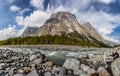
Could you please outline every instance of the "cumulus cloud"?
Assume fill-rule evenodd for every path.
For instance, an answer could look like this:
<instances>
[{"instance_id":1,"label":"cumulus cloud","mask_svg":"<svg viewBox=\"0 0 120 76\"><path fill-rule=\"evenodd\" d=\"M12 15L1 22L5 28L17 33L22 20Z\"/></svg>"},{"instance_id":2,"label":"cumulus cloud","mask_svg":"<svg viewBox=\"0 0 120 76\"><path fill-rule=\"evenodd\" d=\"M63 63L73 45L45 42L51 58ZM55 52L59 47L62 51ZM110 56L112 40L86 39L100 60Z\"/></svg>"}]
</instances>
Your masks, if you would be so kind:
<instances>
[{"instance_id":1,"label":"cumulus cloud","mask_svg":"<svg viewBox=\"0 0 120 76\"><path fill-rule=\"evenodd\" d=\"M96 28L97 31L102 35L104 39L108 40L112 41L110 40L117 42L117 40L113 37L111 37L107 36L113 32L115 28L119 26L118 24L120 24L119 20L120 22L120 15L113 15L106 13L102 11L98 11L94 10L94 8L90 9L89 11L85 12L80 12L78 11L74 13L78 16L77 17L78 21L81 23L87 22L86 21L91 23L94 28Z\"/></svg>"},{"instance_id":2,"label":"cumulus cloud","mask_svg":"<svg viewBox=\"0 0 120 76\"><path fill-rule=\"evenodd\" d=\"M36 8L43 9L43 4L44 0L31 0L30 3L30 4Z\"/></svg>"},{"instance_id":3,"label":"cumulus cloud","mask_svg":"<svg viewBox=\"0 0 120 76\"><path fill-rule=\"evenodd\" d=\"M115 1L116 0L98 0L106 4L108 4Z\"/></svg>"},{"instance_id":4,"label":"cumulus cloud","mask_svg":"<svg viewBox=\"0 0 120 76\"><path fill-rule=\"evenodd\" d=\"M28 26L33 27L37 26L38 27L42 26L45 21L49 18L50 14L40 10L36 10L38 11L34 11L34 12L30 14L31 15L24 18L23 16L17 16L16 18L16 22L19 24L17 25L22 25L26 27Z\"/></svg>"},{"instance_id":5,"label":"cumulus cloud","mask_svg":"<svg viewBox=\"0 0 120 76\"><path fill-rule=\"evenodd\" d=\"M90 6L89 5L92 1L91 0L75 0L74 2L73 0L50 0L51 7L54 7L56 9L58 6L61 6L61 5L64 6L65 8L71 8L71 9L75 9L76 8L76 9L82 10L85 9ZM93 1L94 1L94 0Z\"/></svg>"},{"instance_id":6,"label":"cumulus cloud","mask_svg":"<svg viewBox=\"0 0 120 76\"><path fill-rule=\"evenodd\" d=\"M24 8L26 9L21 9L21 11L19 11L19 14L20 16L25 15L23 14L27 12L31 9L27 8Z\"/></svg>"},{"instance_id":7,"label":"cumulus cloud","mask_svg":"<svg viewBox=\"0 0 120 76\"><path fill-rule=\"evenodd\" d=\"M10 38L17 37L21 35L23 33L24 29L25 28L18 30L17 30L15 25L9 25L9 26L1 30L0 31L0 40L4 40Z\"/></svg>"},{"instance_id":8,"label":"cumulus cloud","mask_svg":"<svg viewBox=\"0 0 120 76\"><path fill-rule=\"evenodd\" d=\"M70 10L66 8L65 9L62 5L60 6L54 10L54 13L61 11L62 11L66 12Z\"/></svg>"},{"instance_id":9,"label":"cumulus cloud","mask_svg":"<svg viewBox=\"0 0 120 76\"><path fill-rule=\"evenodd\" d=\"M21 8L15 5L12 5L10 8L11 11L13 12L17 12L21 10Z\"/></svg>"},{"instance_id":10,"label":"cumulus cloud","mask_svg":"<svg viewBox=\"0 0 120 76\"><path fill-rule=\"evenodd\" d=\"M111 15L101 11L102 12L97 12L93 11L95 12L90 11L88 12L83 12L85 13L79 12L79 14L77 14L77 15L79 22L84 22L88 21L89 22L102 34L109 34L113 32L113 29L117 27L119 25L116 25L120 23L119 21L120 19L120 15L114 16L115 15Z\"/></svg>"},{"instance_id":11,"label":"cumulus cloud","mask_svg":"<svg viewBox=\"0 0 120 76\"><path fill-rule=\"evenodd\" d=\"M102 36L107 40L108 40L112 42L118 43L119 45L120 42L116 39L114 38L116 37L112 37L104 35Z\"/></svg>"}]
</instances>

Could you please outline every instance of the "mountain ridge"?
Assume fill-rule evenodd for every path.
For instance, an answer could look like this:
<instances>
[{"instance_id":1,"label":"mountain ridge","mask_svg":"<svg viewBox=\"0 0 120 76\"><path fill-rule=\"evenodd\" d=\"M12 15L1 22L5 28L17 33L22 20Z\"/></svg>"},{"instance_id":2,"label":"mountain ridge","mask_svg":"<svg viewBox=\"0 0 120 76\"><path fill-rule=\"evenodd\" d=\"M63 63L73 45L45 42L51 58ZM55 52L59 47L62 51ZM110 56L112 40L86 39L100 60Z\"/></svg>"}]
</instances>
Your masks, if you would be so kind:
<instances>
[{"instance_id":1,"label":"mountain ridge","mask_svg":"<svg viewBox=\"0 0 120 76\"><path fill-rule=\"evenodd\" d=\"M105 44L103 37L96 31L94 27L92 27L92 26L89 22L83 23L85 24L80 24L77 20L74 14L72 14L68 12L56 12L58 13L53 13L50 17L50 18L46 20L42 27L38 28L35 32L33 32L30 34L26 34L26 32L25 32L21 35L25 37L28 36L33 36L31 37L40 36L44 36L48 35L55 36L55 35L62 36L64 34L68 35L70 37L74 37L74 39L80 40L82 42L94 44L96 45ZM76 32L78 33L75 33ZM74 35L75 34L77 35ZM78 36L80 37L77 37Z\"/></svg>"},{"instance_id":2,"label":"mountain ridge","mask_svg":"<svg viewBox=\"0 0 120 76\"><path fill-rule=\"evenodd\" d=\"M37 36L46 35L50 34L51 35L61 35L63 31L64 32L67 34L75 31L76 31L81 34L88 35L92 35L90 36L95 37L95 34L98 35L96 37L97 40L99 40L103 41L104 40L100 34L94 29L96 28L93 28L91 24L89 22L82 24L84 25L79 24L79 23L76 18L75 15L72 14L68 12L59 12L57 13L53 13L49 19L47 20L46 21L43 25L42 28L41 26L37 32L35 32L36 37ZM94 34L91 33L96 33Z\"/></svg>"}]
</instances>

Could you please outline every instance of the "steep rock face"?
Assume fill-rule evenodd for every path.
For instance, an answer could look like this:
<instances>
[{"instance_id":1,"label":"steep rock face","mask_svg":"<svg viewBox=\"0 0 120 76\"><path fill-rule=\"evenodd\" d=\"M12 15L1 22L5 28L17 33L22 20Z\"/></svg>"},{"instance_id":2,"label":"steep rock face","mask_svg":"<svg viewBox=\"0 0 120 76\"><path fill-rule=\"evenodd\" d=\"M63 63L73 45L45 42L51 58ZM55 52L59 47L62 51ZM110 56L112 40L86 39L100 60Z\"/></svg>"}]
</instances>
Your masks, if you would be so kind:
<instances>
[{"instance_id":1,"label":"steep rock face","mask_svg":"<svg viewBox=\"0 0 120 76\"><path fill-rule=\"evenodd\" d=\"M70 33L76 31L82 34L83 30L82 29L79 25L79 24L76 19L74 15L68 12L57 12L59 13L55 13L51 15L51 16L44 24L37 32L36 35L38 36L51 34L49 35L61 35L63 32L67 34L68 33Z\"/></svg>"},{"instance_id":2,"label":"steep rock face","mask_svg":"<svg viewBox=\"0 0 120 76\"><path fill-rule=\"evenodd\" d=\"M53 13L51 16L44 24L35 34L35 36L48 35L54 35L52 36L57 35L62 35L63 33L67 34L73 32L77 32L81 35L83 35L89 39L89 40L93 40L90 38L93 38L99 41L104 42L104 40L100 34L92 27L90 23L86 23L82 25L78 23L77 19L76 19L75 15L72 14L68 12L60 12L56 13Z\"/></svg>"},{"instance_id":3,"label":"steep rock face","mask_svg":"<svg viewBox=\"0 0 120 76\"><path fill-rule=\"evenodd\" d=\"M105 42L103 38L95 29L95 28L92 27L90 23L79 24L79 23L76 18L75 15L72 14L68 12L56 12L58 13L53 13L47 21L46 19L46 21L43 25L43 26L39 28L35 27L27 27L23 34L22 33L22 37L31 36L36 36L51 35L51 36L58 35L60 36L64 34L65 35L66 33L66 37L67 36L71 39L76 40L78 43L78 41L82 44L80 45L84 44L95 45L99 46L100 45L104 46L106 44L104 44Z\"/></svg>"},{"instance_id":4,"label":"steep rock face","mask_svg":"<svg viewBox=\"0 0 120 76\"><path fill-rule=\"evenodd\" d=\"M104 40L102 36L97 32L95 28L93 28L91 24L87 22L88 23L85 23L81 26L84 31L84 36L85 34L88 38L91 37L99 41L105 42L104 41Z\"/></svg>"}]
</instances>

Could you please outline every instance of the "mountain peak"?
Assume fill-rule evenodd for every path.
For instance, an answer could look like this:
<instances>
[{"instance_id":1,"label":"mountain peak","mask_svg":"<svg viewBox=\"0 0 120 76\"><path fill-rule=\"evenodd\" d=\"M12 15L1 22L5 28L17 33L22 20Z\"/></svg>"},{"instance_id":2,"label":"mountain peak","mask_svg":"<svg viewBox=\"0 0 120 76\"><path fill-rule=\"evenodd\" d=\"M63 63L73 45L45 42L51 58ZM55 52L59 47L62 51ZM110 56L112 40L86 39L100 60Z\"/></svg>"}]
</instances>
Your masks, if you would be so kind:
<instances>
[{"instance_id":1,"label":"mountain peak","mask_svg":"<svg viewBox=\"0 0 120 76\"><path fill-rule=\"evenodd\" d=\"M95 42L94 41L96 41L104 43L104 40L102 36L98 33L94 27L92 27L92 25L88 22L84 23L83 25L79 24L79 23L76 18L74 14L72 14L69 12L56 12L58 13L53 13L47 21L46 19L46 21L43 25L43 26L38 29L34 34L31 35L35 36L50 35L55 36L53 35L57 35L61 36L64 32L64 34L68 34L76 32L80 35L78 36L81 36L81 39L79 40L82 40L82 38L85 38L85 42L86 40L90 42L92 42L93 40L93 43L97 43Z\"/></svg>"},{"instance_id":2,"label":"mountain peak","mask_svg":"<svg viewBox=\"0 0 120 76\"><path fill-rule=\"evenodd\" d=\"M60 17L64 18L71 17L72 18L76 18L75 15L69 12L56 12L58 13L53 13L51 16L51 18L62 18Z\"/></svg>"},{"instance_id":3,"label":"mountain peak","mask_svg":"<svg viewBox=\"0 0 120 76\"><path fill-rule=\"evenodd\" d=\"M58 13L53 13L50 17L43 25L39 31L37 33L38 36L43 35L49 35L47 34L54 35L61 35L63 32L67 34L68 33L75 32L73 31L78 31L80 33L84 32L83 31L80 27L80 25L76 19L76 17L72 14L68 12L56 12Z\"/></svg>"}]
</instances>

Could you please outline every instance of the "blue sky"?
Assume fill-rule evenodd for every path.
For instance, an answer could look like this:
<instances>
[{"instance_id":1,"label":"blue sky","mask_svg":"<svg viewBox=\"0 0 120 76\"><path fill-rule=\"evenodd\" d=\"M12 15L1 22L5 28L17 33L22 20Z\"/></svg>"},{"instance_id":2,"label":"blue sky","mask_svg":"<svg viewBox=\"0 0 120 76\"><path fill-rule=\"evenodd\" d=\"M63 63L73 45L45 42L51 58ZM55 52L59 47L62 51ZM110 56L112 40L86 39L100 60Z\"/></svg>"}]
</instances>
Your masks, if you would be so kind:
<instances>
[{"instance_id":1,"label":"blue sky","mask_svg":"<svg viewBox=\"0 0 120 76\"><path fill-rule=\"evenodd\" d=\"M77 19L81 24L86 22L90 22L95 29L102 35L104 39L109 40L115 42L120 42L120 0L0 0L0 19L1 17L0 24L0 40L3 40L12 37L17 37L21 35L26 27L30 26L31 27L36 27L34 26L41 27L45 21L46 20L48 19L51 14L60 11L65 11L70 12L76 15Z\"/></svg>"}]
</instances>

